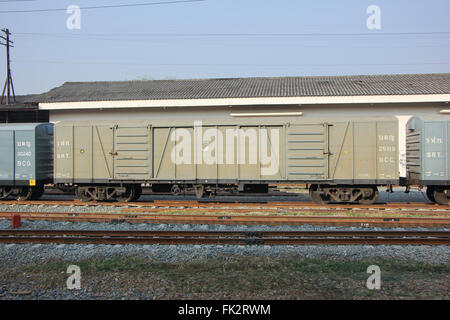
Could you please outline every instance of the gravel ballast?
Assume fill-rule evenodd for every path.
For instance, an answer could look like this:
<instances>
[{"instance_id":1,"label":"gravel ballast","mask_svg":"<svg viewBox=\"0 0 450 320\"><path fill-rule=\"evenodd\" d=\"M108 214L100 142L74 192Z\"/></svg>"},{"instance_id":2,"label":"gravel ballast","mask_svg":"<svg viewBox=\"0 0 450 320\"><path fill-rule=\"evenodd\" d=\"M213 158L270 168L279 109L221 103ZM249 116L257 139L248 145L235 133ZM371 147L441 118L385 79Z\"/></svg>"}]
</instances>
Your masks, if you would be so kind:
<instances>
[{"instance_id":1,"label":"gravel ballast","mask_svg":"<svg viewBox=\"0 0 450 320\"><path fill-rule=\"evenodd\" d=\"M189 261L193 259L216 258L224 255L259 256L280 257L293 255L303 257L337 257L354 260L371 257L391 257L402 260L409 260L430 263L449 263L450 251L449 246L366 246L362 245L346 246L331 246L317 245L295 246L243 246L227 245L221 246L211 245L87 245L69 244L65 245L47 244L0 244L0 264L13 266L18 264L40 262L55 259L63 259L67 261L88 259L92 257L110 257L116 255L127 255L148 257L162 262ZM188 230L199 231L277 231L348 230L368 230L368 228L354 227L327 227L306 225L302 226L275 226L209 225L136 224L122 223L116 224L102 223L50 222L44 221L23 221L21 229L40 230L113 230L184 231ZM432 230L423 228L370 228L370 230ZM10 221L5 220L0 220L0 229L10 229Z\"/></svg>"}]
</instances>

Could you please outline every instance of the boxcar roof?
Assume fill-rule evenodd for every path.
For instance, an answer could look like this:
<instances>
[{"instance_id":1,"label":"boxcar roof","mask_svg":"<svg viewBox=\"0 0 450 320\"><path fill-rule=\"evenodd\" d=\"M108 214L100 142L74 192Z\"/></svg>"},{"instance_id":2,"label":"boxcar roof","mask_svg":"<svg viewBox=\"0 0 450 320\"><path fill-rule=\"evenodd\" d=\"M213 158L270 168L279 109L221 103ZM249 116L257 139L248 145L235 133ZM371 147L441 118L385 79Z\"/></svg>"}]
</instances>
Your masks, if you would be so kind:
<instances>
[{"instance_id":1,"label":"boxcar roof","mask_svg":"<svg viewBox=\"0 0 450 320\"><path fill-rule=\"evenodd\" d=\"M49 123L8 123L6 124L0 124L0 131L20 130L32 130L40 126L44 126L53 125Z\"/></svg>"}]
</instances>

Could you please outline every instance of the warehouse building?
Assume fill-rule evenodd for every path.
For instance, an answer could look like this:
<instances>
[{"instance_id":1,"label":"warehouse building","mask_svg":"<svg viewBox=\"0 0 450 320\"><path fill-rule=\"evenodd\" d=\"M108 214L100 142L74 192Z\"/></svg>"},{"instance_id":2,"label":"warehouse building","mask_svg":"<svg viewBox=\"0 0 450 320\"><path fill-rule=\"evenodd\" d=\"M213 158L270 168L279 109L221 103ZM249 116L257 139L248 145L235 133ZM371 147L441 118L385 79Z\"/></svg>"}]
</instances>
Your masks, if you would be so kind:
<instances>
[{"instance_id":1,"label":"warehouse building","mask_svg":"<svg viewBox=\"0 0 450 320\"><path fill-rule=\"evenodd\" d=\"M285 117L287 121L293 117L335 118L339 117L380 116L397 116L400 121L400 156L404 159L405 149L405 124L411 116L450 114L450 74L407 74L402 75L339 76L259 78L130 81L116 82L68 82L46 93L36 96L34 100L42 111L48 111L51 122L73 120L178 119L204 120L209 119L227 119L243 117Z\"/></svg>"}]
</instances>

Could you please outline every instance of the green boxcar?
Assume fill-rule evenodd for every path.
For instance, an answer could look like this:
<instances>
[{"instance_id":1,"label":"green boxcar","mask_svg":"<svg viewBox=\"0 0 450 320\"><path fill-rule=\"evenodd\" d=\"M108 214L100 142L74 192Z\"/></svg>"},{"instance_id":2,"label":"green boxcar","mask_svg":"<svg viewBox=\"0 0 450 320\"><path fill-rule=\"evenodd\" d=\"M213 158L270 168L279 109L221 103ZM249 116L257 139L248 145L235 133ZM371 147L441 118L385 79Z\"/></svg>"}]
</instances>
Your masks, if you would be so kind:
<instances>
[{"instance_id":1,"label":"green boxcar","mask_svg":"<svg viewBox=\"0 0 450 320\"><path fill-rule=\"evenodd\" d=\"M18 200L27 200L40 198L44 191L44 184L48 183L52 183L53 173L53 124L45 123L25 123L23 124L4 124L0 125L0 199L14 198Z\"/></svg>"},{"instance_id":2,"label":"green boxcar","mask_svg":"<svg viewBox=\"0 0 450 320\"><path fill-rule=\"evenodd\" d=\"M126 201L136 198L136 188L143 183L169 187L175 194L185 189L194 189L199 197L208 191L235 187L241 190L248 186L266 185L272 183L310 184L313 199L317 202L342 201L372 201L377 196L376 185L398 184L399 175L398 160L398 121L394 118L348 119L265 119L246 118L229 120L177 121L130 121L60 122L55 125L55 184L73 184L79 187L79 195L83 200L118 198Z\"/></svg>"},{"instance_id":3,"label":"green boxcar","mask_svg":"<svg viewBox=\"0 0 450 320\"><path fill-rule=\"evenodd\" d=\"M430 201L445 205L450 205L450 191L448 186L450 181L449 166L450 129L449 120L442 116L438 117L412 117L407 124L406 130L407 160L407 179L409 184L427 187L426 193Z\"/></svg>"}]
</instances>

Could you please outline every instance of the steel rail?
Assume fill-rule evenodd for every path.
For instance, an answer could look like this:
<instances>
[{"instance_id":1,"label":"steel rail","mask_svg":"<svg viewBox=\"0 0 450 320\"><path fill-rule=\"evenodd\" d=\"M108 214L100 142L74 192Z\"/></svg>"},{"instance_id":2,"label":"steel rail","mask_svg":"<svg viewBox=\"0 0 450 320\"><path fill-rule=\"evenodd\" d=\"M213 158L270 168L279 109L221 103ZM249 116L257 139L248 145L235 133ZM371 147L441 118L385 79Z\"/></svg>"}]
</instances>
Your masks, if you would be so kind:
<instances>
[{"instance_id":1,"label":"steel rail","mask_svg":"<svg viewBox=\"0 0 450 320\"><path fill-rule=\"evenodd\" d=\"M220 209L225 208L243 208L276 209L280 208L291 209L345 209L350 210L354 209L383 210L392 210L396 209L407 210L415 209L416 210L426 209L436 211L443 211L445 212L450 210L450 206L446 206L434 204L420 203L389 203L368 205L354 204L335 204L321 205L311 202L289 201L278 201L250 202L234 200L227 201L207 200L161 200L130 202L126 203L116 202L99 202L95 201L89 202L83 202L76 200L42 200L21 202L12 200L10 201L0 201L0 204L29 205L50 205L73 206L102 206L125 207L141 207L160 208L164 207L173 208L216 208Z\"/></svg>"},{"instance_id":2,"label":"steel rail","mask_svg":"<svg viewBox=\"0 0 450 320\"><path fill-rule=\"evenodd\" d=\"M9 229L5 230L0 230L0 236L74 236L97 237L252 237L256 238L267 237L446 237L450 239L450 231L374 231L370 230L356 231L344 231L340 230L326 231L162 231L116 230L30 230Z\"/></svg>"},{"instance_id":3,"label":"steel rail","mask_svg":"<svg viewBox=\"0 0 450 320\"><path fill-rule=\"evenodd\" d=\"M450 232L429 232L425 231L419 232L407 232L391 231L385 232L377 231L373 232L363 231L344 231L312 232L300 231L295 236L293 232L255 232L251 233L245 232L213 232L182 231L166 232L118 231L52 230L0 230L0 243L53 243L76 244L147 244L172 245L176 244L217 245L315 245L319 244L328 245L450 245Z\"/></svg>"},{"instance_id":4,"label":"steel rail","mask_svg":"<svg viewBox=\"0 0 450 320\"><path fill-rule=\"evenodd\" d=\"M11 219L13 215L20 215L22 219L29 220L64 221L79 222L134 223L154 223L177 224L209 224L232 225L306 225L347 226L360 226L367 227L371 226L390 227L432 227L436 228L445 227L450 227L450 218L430 217L359 217L337 216L311 216L259 215L195 215L163 214L131 214L109 213L69 213L47 212L0 212L0 219Z\"/></svg>"}]
</instances>

